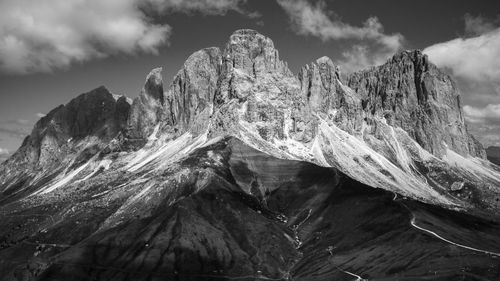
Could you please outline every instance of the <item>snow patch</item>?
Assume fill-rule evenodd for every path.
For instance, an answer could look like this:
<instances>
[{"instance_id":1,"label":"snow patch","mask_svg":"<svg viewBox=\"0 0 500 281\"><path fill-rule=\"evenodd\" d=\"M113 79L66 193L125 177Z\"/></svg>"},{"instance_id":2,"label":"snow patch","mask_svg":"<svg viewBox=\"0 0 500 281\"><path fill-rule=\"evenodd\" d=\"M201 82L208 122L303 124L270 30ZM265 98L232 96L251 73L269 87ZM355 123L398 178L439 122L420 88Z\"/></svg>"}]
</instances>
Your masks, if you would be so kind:
<instances>
[{"instance_id":1,"label":"snow patch","mask_svg":"<svg viewBox=\"0 0 500 281\"><path fill-rule=\"evenodd\" d=\"M59 179L51 185L47 187L43 188L32 194L32 195L45 194L46 194L55 190L58 188L63 186L71 182L71 180L87 167L89 165L90 161L77 168L68 174L67 174L63 177Z\"/></svg>"}]
</instances>

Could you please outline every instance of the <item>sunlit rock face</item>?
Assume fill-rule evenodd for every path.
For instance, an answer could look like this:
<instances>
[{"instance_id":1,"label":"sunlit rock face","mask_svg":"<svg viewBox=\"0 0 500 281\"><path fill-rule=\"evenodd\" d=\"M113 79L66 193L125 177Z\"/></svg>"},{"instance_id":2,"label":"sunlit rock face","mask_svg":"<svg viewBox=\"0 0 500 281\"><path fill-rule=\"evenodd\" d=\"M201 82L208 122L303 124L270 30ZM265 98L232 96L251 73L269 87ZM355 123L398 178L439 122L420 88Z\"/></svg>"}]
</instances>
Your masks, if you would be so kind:
<instances>
[{"instance_id":1,"label":"sunlit rock face","mask_svg":"<svg viewBox=\"0 0 500 281\"><path fill-rule=\"evenodd\" d=\"M101 87L58 107L38 122L19 150L0 167L0 280L331 280L374 279L397 280L434 278L441 280L497 279L500 275L498 260L500 253L500 168L484 159L484 150L467 132L454 82L417 51L398 53L384 65L343 77L341 69L325 56L305 65L296 76L288 68L270 39L252 30L236 30L223 48L206 48L191 54L168 87L162 84L161 67L151 70L138 97L132 101L113 95Z\"/></svg>"},{"instance_id":2,"label":"sunlit rock face","mask_svg":"<svg viewBox=\"0 0 500 281\"><path fill-rule=\"evenodd\" d=\"M165 102L161 72L162 68L156 68L151 71L146 78L145 84L139 96L133 101L130 113L128 128L129 132L128 133L129 137L141 139L146 138L154 131L154 127L162 120L164 115L169 113L165 111Z\"/></svg>"},{"instance_id":3,"label":"sunlit rock face","mask_svg":"<svg viewBox=\"0 0 500 281\"><path fill-rule=\"evenodd\" d=\"M168 107L166 111L171 114L166 117L167 123L178 126L180 130L186 131L193 127L192 130L199 130L206 129L208 116L211 116L213 109L213 103L219 78L221 59L221 51L217 48L213 47L204 49L196 52L189 57L184 64L183 68L178 72L166 94L167 104Z\"/></svg>"},{"instance_id":4,"label":"sunlit rock face","mask_svg":"<svg viewBox=\"0 0 500 281\"><path fill-rule=\"evenodd\" d=\"M358 92L362 101L364 110L368 115L383 116L389 124L403 129L425 149L438 156L443 156L446 146L463 155L470 155L485 158L485 153L482 147L467 131L461 106L459 93L455 82L446 74L429 61L427 56L418 51L403 51L395 56L383 65L349 75L347 85Z\"/></svg>"}]
</instances>

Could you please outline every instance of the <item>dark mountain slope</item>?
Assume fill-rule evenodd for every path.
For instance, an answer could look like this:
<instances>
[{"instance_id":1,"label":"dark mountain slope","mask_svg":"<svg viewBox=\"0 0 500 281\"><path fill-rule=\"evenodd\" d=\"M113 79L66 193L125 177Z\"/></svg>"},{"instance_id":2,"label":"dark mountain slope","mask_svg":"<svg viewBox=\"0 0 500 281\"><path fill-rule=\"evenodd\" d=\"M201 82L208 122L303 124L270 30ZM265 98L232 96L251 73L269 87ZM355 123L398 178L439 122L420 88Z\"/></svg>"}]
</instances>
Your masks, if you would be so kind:
<instances>
[{"instance_id":1,"label":"dark mountain slope","mask_svg":"<svg viewBox=\"0 0 500 281\"><path fill-rule=\"evenodd\" d=\"M85 191L86 197L70 196L48 205L42 203L30 212L18 213L14 204L2 206L2 212L10 212L1 223L5 249L1 251L3 273L10 272L8 280L40 273L38 280L220 280L242 279L247 280L271 279L282 280L352 280L352 274L373 280L411 280L422 278L474 280L478 276L493 278L499 274L498 261L491 255L454 246L412 226L410 222L414 215L418 225L440 234L455 242L482 249L500 251L498 234L500 225L402 198L393 199L394 194L363 185L334 170L302 162L277 159L250 148L238 140L228 139L196 151L177 168L160 175L169 179L164 188L151 187L134 191L102 194L97 186ZM38 217L35 209L43 209L49 217ZM183 177L182 170L187 168L192 172ZM262 162L274 168L262 170ZM27 270L24 264L26 258L31 260ZM121 222L115 225L113 221L118 215ZM19 224L17 216L23 216L23 223ZM250 194L244 191L249 186L252 190ZM104 230L106 224L113 225Z\"/></svg>"}]
</instances>

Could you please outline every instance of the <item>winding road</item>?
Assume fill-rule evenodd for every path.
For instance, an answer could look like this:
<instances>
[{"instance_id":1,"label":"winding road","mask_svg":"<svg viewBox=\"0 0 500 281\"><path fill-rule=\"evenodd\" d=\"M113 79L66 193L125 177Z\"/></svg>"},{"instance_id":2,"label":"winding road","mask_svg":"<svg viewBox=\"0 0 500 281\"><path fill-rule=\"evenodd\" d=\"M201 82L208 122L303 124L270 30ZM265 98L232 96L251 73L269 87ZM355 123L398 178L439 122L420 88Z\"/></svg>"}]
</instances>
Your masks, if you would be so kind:
<instances>
[{"instance_id":1,"label":"winding road","mask_svg":"<svg viewBox=\"0 0 500 281\"><path fill-rule=\"evenodd\" d=\"M417 225L416 222L416 216L408 206L402 202L397 202L399 203L409 211L412 217L410 223L413 227L419 230L427 233L443 241L456 246L462 248L473 251L480 252L485 254L492 255L500 257L500 253L484 250L479 249L454 242L443 237L435 232ZM397 197L397 196L396 192L393 201L396 201Z\"/></svg>"}]
</instances>

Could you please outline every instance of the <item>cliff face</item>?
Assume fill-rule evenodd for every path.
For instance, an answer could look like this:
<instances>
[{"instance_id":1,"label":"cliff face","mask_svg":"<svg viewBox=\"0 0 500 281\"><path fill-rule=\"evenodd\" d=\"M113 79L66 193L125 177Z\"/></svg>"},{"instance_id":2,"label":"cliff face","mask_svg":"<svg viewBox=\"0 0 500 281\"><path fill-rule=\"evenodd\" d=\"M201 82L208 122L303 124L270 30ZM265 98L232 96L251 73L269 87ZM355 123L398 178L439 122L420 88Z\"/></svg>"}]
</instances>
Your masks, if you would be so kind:
<instances>
[{"instance_id":1,"label":"cliff face","mask_svg":"<svg viewBox=\"0 0 500 281\"><path fill-rule=\"evenodd\" d=\"M125 97L113 95L104 87L99 87L87 93L82 94L69 102L54 109L36 123L30 135L26 137L21 146L0 168L1 174L0 183L20 188L29 186L28 181L39 172L53 172L61 169L64 162L88 147L95 145L96 152L104 147L126 129L130 105Z\"/></svg>"},{"instance_id":2,"label":"cliff face","mask_svg":"<svg viewBox=\"0 0 500 281\"><path fill-rule=\"evenodd\" d=\"M360 131L363 120L363 112L359 95L347 87L344 86L341 80L340 68L334 64L329 57L323 57L307 65L300 70L298 77L301 84L301 95L307 98L307 109L311 114L315 114L326 120L334 122L337 126L350 133L355 133Z\"/></svg>"},{"instance_id":3,"label":"cliff face","mask_svg":"<svg viewBox=\"0 0 500 281\"><path fill-rule=\"evenodd\" d=\"M168 103L166 110L169 116L166 116L167 124L177 126L179 131L185 132L192 127L196 130L201 130L203 126L207 126L206 121L213 111L213 103L217 87L219 76L221 60L221 51L217 48L213 47L204 49L196 52L187 59L183 67L174 78L166 94L166 98Z\"/></svg>"},{"instance_id":4,"label":"cliff face","mask_svg":"<svg viewBox=\"0 0 500 281\"><path fill-rule=\"evenodd\" d=\"M460 102L460 95L455 83L451 78L428 61L427 57L419 51L403 51L395 56L383 65L349 75L347 79L347 85L356 91L361 97L363 109L367 116L380 116L385 118L389 124L403 129L424 148L435 155L442 156L446 146L463 155L470 155L485 158L485 153L482 147L467 131Z\"/></svg>"},{"instance_id":5,"label":"cliff face","mask_svg":"<svg viewBox=\"0 0 500 281\"><path fill-rule=\"evenodd\" d=\"M128 136L132 138L139 139L147 138L153 131L156 124L162 120L165 113L164 107L165 102L161 72L162 68L156 68L151 71L146 78L145 84L139 96L133 101L130 112L130 115L128 119Z\"/></svg>"}]
</instances>

